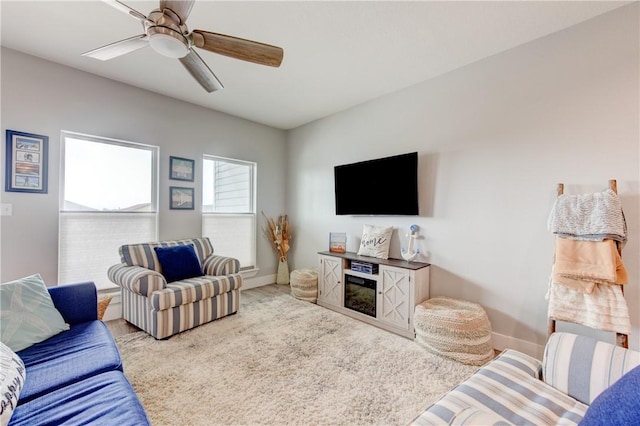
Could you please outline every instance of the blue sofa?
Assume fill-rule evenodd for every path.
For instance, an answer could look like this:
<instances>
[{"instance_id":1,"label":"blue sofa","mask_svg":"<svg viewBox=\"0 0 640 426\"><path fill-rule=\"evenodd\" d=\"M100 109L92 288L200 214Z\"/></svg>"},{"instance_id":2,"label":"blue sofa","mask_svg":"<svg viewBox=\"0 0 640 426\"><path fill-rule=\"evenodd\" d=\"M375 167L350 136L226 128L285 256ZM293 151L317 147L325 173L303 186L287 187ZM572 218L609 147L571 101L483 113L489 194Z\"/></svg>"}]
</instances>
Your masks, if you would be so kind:
<instances>
[{"instance_id":1,"label":"blue sofa","mask_svg":"<svg viewBox=\"0 0 640 426\"><path fill-rule=\"evenodd\" d=\"M122 426L129 425L150 425L149 421L142 405L124 374L121 358L113 337L104 323L97 318L97 292L93 281L48 288L49 292L56 308L71 328L17 353L25 364L26 379L17 404L8 426L29 425L71 425L106 424Z\"/></svg>"}]
</instances>

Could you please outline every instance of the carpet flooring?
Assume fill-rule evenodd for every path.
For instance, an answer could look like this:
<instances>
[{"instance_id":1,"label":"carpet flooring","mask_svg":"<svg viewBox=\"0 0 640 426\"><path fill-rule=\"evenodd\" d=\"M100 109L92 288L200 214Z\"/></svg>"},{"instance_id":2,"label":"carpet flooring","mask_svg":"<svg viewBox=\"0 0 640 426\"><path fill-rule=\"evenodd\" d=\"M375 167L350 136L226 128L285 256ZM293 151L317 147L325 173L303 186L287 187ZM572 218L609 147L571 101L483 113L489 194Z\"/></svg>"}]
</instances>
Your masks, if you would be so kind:
<instances>
[{"instance_id":1,"label":"carpet flooring","mask_svg":"<svg viewBox=\"0 0 640 426\"><path fill-rule=\"evenodd\" d=\"M473 373L477 369L427 352L412 341L313 304L295 299L286 293L248 303L236 314L159 341L140 331L115 338L121 352L125 371L154 425L406 425L434 401Z\"/></svg>"}]
</instances>

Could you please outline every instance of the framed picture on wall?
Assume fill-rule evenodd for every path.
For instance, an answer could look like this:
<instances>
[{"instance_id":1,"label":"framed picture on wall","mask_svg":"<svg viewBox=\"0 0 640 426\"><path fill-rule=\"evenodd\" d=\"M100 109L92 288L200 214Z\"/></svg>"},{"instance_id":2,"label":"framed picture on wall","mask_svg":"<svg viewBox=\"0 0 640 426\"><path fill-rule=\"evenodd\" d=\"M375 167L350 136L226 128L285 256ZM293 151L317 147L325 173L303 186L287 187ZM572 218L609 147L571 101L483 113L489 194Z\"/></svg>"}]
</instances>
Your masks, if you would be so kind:
<instances>
[{"instance_id":1,"label":"framed picture on wall","mask_svg":"<svg viewBox=\"0 0 640 426\"><path fill-rule=\"evenodd\" d=\"M6 138L5 191L12 192L43 193L47 193L48 153L48 137L45 136L6 129Z\"/></svg>"},{"instance_id":2,"label":"framed picture on wall","mask_svg":"<svg viewBox=\"0 0 640 426\"><path fill-rule=\"evenodd\" d=\"M180 187L170 187L170 209L177 210L194 210L194 188Z\"/></svg>"},{"instance_id":3,"label":"framed picture on wall","mask_svg":"<svg viewBox=\"0 0 640 426\"><path fill-rule=\"evenodd\" d=\"M192 183L194 180L194 171L195 161L193 160L178 157L170 156L170 179L175 180L191 181Z\"/></svg>"}]
</instances>

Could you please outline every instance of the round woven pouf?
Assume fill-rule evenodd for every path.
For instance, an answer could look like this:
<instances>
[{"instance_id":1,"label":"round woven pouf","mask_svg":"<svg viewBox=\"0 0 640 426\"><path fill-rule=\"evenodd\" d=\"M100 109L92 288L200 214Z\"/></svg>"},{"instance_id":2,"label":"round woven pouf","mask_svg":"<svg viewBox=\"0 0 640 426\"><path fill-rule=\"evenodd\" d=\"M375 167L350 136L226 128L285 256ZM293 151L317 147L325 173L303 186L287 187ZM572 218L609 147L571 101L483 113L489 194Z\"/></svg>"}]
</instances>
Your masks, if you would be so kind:
<instances>
[{"instance_id":1,"label":"round woven pouf","mask_svg":"<svg viewBox=\"0 0 640 426\"><path fill-rule=\"evenodd\" d=\"M291 274L290 279L291 295L298 299L315 303L317 299L318 290L317 286L318 272L312 269L303 269L299 270L294 270Z\"/></svg>"},{"instance_id":2,"label":"round woven pouf","mask_svg":"<svg viewBox=\"0 0 640 426\"><path fill-rule=\"evenodd\" d=\"M416 342L431 352L471 365L482 365L494 358L491 336L491 326L487 315L482 306L471 302L444 297L437 297L428 300L416 306L414 314L414 324L416 335Z\"/></svg>"}]
</instances>

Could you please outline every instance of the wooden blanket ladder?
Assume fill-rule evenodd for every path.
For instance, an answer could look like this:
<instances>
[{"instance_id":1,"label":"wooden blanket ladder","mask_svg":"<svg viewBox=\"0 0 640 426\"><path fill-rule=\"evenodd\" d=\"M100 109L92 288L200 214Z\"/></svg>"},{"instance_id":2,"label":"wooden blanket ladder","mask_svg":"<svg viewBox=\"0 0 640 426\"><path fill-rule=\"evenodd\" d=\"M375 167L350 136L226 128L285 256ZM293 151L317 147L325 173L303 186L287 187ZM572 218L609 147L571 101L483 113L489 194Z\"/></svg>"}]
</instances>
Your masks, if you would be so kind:
<instances>
[{"instance_id":1,"label":"wooden blanket ladder","mask_svg":"<svg viewBox=\"0 0 640 426\"><path fill-rule=\"evenodd\" d=\"M624 348L628 348L628 335L626 334L616 333L616 344ZM548 323L548 334L550 335L556 331L556 320L549 318ZM616 180L609 180L608 184L609 188L617 194L617 184ZM560 182L557 186L557 195L558 197L564 193L564 184ZM621 255L621 243L617 240L616 245L619 254Z\"/></svg>"}]
</instances>

